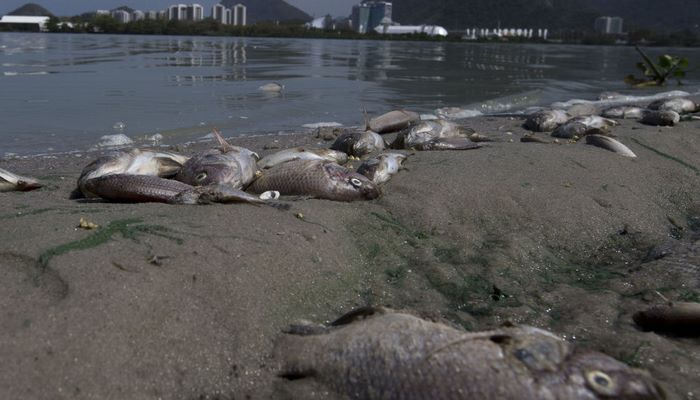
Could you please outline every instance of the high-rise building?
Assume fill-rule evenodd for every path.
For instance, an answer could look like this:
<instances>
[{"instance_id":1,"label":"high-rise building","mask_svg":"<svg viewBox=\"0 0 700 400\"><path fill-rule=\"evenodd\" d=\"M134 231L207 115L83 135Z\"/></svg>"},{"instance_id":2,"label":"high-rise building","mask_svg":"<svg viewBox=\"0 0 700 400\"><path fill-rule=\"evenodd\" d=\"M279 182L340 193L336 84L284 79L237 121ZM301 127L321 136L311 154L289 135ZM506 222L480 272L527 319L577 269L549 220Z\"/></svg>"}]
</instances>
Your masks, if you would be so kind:
<instances>
[{"instance_id":1,"label":"high-rise building","mask_svg":"<svg viewBox=\"0 0 700 400\"><path fill-rule=\"evenodd\" d=\"M168 9L168 20L181 21L186 20L187 14L187 5L183 4L177 4L175 5L171 5Z\"/></svg>"},{"instance_id":2,"label":"high-rise building","mask_svg":"<svg viewBox=\"0 0 700 400\"><path fill-rule=\"evenodd\" d=\"M228 24L227 17L227 10L228 10L225 6L220 3L218 3L212 7L212 13L211 15L214 20L222 24Z\"/></svg>"},{"instance_id":3,"label":"high-rise building","mask_svg":"<svg viewBox=\"0 0 700 400\"><path fill-rule=\"evenodd\" d=\"M195 4L188 5L187 8L187 15L186 19L189 21L199 21L203 20L204 16L204 14L203 7L199 4Z\"/></svg>"},{"instance_id":4,"label":"high-rise building","mask_svg":"<svg viewBox=\"0 0 700 400\"><path fill-rule=\"evenodd\" d=\"M231 10L233 18L233 26L246 26L247 22L247 7L240 3L233 6Z\"/></svg>"},{"instance_id":5,"label":"high-rise building","mask_svg":"<svg viewBox=\"0 0 700 400\"><path fill-rule=\"evenodd\" d=\"M364 1L357 5L353 6L351 19L354 30L360 33L365 33L374 31L374 28L387 21L391 21L392 17L392 2L378 1L370 0L372 1Z\"/></svg>"},{"instance_id":6,"label":"high-rise building","mask_svg":"<svg viewBox=\"0 0 700 400\"><path fill-rule=\"evenodd\" d=\"M116 20L121 23L126 23L130 22L131 18L131 17L130 13L124 10L120 9L116 10L111 11L111 16Z\"/></svg>"},{"instance_id":7,"label":"high-rise building","mask_svg":"<svg viewBox=\"0 0 700 400\"><path fill-rule=\"evenodd\" d=\"M622 29L623 19L619 17L613 17L603 16L596 19L594 23L594 31L605 34L622 34Z\"/></svg>"},{"instance_id":8,"label":"high-rise building","mask_svg":"<svg viewBox=\"0 0 700 400\"><path fill-rule=\"evenodd\" d=\"M144 20L146 16L146 15L143 11L139 10L134 10L131 14L131 20L134 21Z\"/></svg>"}]
</instances>

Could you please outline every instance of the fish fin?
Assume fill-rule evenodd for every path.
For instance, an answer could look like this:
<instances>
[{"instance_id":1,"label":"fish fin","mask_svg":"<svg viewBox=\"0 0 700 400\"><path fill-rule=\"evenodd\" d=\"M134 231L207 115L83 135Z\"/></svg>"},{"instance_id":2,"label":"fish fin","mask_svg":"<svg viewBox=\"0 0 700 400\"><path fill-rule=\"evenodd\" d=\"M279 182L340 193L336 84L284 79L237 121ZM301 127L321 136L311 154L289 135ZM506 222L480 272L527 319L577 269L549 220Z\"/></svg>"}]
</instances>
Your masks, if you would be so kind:
<instances>
[{"instance_id":1,"label":"fish fin","mask_svg":"<svg viewBox=\"0 0 700 400\"><path fill-rule=\"evenodd\" d=\"M351 323L371 316L377 314L384 314L388 311L382 307L377 307L367 306L355 309L343 315L334 321L330 323L330 326L338 326L347 325Z\"/></svg>"},{"instance_id":2,"label":"fish fin","mask_svg":"<svg viewBox=\"0 0 700 400\"><path fill-rule=\"evenodd\" d=\"M363 113L365 126L364 131L369 131L370 129L370 122L367 111L365 106L363 104Z\"/></svg>"},{"instance_id":3,"label":"fish fin","mask_svg":"<svg viewBox=\"0 0 700 400\"><path fill-rule=\"evenodd\" d=\"M182 164L168 157L154 157L159 163L158 176L163 177L170 177L176 175L182 167Z\"/></svg>"},{"instance_id":4,"label":"fish fin","mask_svg":"<svg viewBox=\"0 0 700 400\"><path fill-rule=\"evenodd\" d=\"M221 133L217 128L213 128L213 130L212 131L216 139L221 147L223 152L225 153L230 151L233 150L233 146L225 140Z\"/></svg>"}]
</instances>

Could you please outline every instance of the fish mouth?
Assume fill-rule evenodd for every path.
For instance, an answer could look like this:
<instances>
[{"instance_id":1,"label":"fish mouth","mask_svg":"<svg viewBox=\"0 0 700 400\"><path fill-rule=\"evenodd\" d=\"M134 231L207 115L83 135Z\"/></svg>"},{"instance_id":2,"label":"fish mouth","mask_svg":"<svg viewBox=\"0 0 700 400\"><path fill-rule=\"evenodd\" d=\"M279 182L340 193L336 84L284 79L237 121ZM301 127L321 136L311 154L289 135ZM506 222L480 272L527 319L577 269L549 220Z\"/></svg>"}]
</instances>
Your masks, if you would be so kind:
<instances>
[{"instance_id":1,"label":"fish mouth","mask_svg":"<svg viewBox=\"0 0 700 400\"><path fill-rule=\"evenodd\" d=\"M43 185L38 182L34 181L25 181L21 180L17 182L17 187L22 191L29 191L38 189L42 187Z\"/></svg>"},{"instance_id":2,"label":"fish mouth","mask_svg":"<svg viewBox=\"0 0 700 400\"><path fill-rule=\"evenodd\" d=\"M373 185L371 186L365 186L362 191L362 194L364 198L368 200L372 200L377 198L381 196L381 191L379 187Z\"/></svg>"}]
</instances>

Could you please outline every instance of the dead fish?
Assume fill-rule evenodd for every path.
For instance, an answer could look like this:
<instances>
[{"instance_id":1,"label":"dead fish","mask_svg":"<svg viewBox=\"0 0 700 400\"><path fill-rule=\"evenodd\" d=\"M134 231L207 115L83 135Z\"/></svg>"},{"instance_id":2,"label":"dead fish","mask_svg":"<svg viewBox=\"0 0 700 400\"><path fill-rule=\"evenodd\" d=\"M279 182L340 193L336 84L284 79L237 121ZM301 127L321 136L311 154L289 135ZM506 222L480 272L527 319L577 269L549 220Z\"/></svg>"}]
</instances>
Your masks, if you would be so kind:
<instances>
[{"instance_id":1,"label":"dead fish","mask_svg":"<svg viewBox=\"0 0 700 400\"><path fill-rule=\"evenodd\" d=\"M116 174L111 174L87 180L84 184L87 190L103 199L118 202L157 202L175 204L206 204L214 202L223 203L234 203L241 202L257 204L267 204L267 202L259 197L234 188L229 185L212 185L196 187L175 180L146 175Z\"/></svg>"},{"instance_id":2,"label":"dead fish","mask_svg":"<svg viewBox=\"0 0 700 400\"><path fill-rule=\"evenodd\" d=\"M677 124L680 120L680 116L677 112L670 110L646 110L643 114L640 122L647 125L658 126L672 126Z\"/></svg>"},{"instance_id":3,"label":"dead fish","mask_svg":"<svg viewBox=\"0 0 700 400\"><path fill-rule=\"evenodd\" d=\"M383 153L376 157L366 160L358 167L357 172L360 174L365 176L378 185L386 182L391 179L391 177L399 171L407 156L399 153Z\"/></svg>"},{"instance_id":4,"label":"dead fish","mask_svg":"<svg viewBox=\"0 0 700 400\"><path fill-rule=\"evenodd\" d=\"M607 136L596 134L591 134L586 136L586 143L592 145L611 151L623 156L633 158L637 157L629 148L615 139Z\"/></svg>"},{"instance_id":5,"label":"dead fish","mask_svg":"<svg viewBox=\"0 0 700 400\"><path fill-rule=\"evenodd\" d=\"M189 159L175 177L179 181L194 186L203 186L215 184L229 184L235 189L245 188L256 176L258 155L250 150L240 147L230 145L216 129L214 135L220 144L219 148L210 150Z\"/></svg>"},{"instance_id":6,"label":"dead fish","mask_svg":"<svg viewBox=\"0 0 700 400\"><path fill-rule=\"evenodd\" d=\"M423 151L452 150L468 150L481 148L482 145L473 142L469 139L464 137L449 137L447 138L438 138L430 140L426 142L422 142L413 146L412 149Z\"/></svg>"},{"instance_id":7,"label":"dead fish","mask_svg":"<svg viewBox=\"0 0 700 400\"><path fill-rule=\"evenodd\" d=\"M316 149L300 147L296 147L294 148L286 149L264 157L257 162L257 167L260 169L267 169L284 162L301 159L308 160L327 160L342 164L346 163L348 158L347 154L343 152L329 149Z\"/></svg>"},{"instance_id":8,"label":"dead fish","mask_svg":"<svg viewBox=\"0 0 700 400\"><path fill-rule=\"evenodd\" d=\"M393 149L409 149L421 147L429 147L429 142L435 142L439 139L450 138L456 138L460 137L465 139L468 134L474 133L474 131L450 121L441 119L436 120L422 121L409 127L409 128L399 133L391 146Z\"/></svg>"},{"instance_id":9,"label":"dead fish","mask_svg":"<svg viewBox=\"0 0 700 400\"><path fill-rule=\"evenodd\" d=\"M607 118L632 119L638 119L642 117L645 109L640 107L634 106L617 106L604 110L601 114L601 116Z\"/></svg>"},{"instance_id":10,"label":"dead fish","mask_svg":"<svg viewBox=\"0 0 700 400\"><path fill-rule=\"evenodd\" d=\"M567 122L574 122L581 123L590 128L605 129L618 125L617 121L596 115L589 115L585 116L574 117Z\"/></svg>"},{"instance_id":11,"label":"dead fish","mask_svg":"<svg viewBox=\"0 0 700 400\"><path fill-rule=\"evenodd\" d=\"M668 333L687 336L700 336L700 303L688 302L678 302L664 305L654 306L646 310L638 312L633 315L633 319L635 323L645 330Z\"/></svg>"},{"instance_id":12,"label":"dead fish","mask_svg":"<svg viewBox=\"0 0 700 400\"><path fill-rule=\"evenodd\" d=\"M605 134L605 130L612 126L617 125L616 121L595 115L575 117L558 127L552 132L551 136L559 138L571 139L578 138L591 134Z\"/></svg>"},{"instance_id":13,"label":"dead fish","mask_svg":"<svg viewBox=\"0 0 700 400\"><path fill-rule=\"evenodd\" d=\"M573 350L571 345L548 331L526 326L506 328L490 331L469 333L443 324L427 321L414 316L385 309L365 308L346 314L328 326L315 325L308 322L292 326L277 339L273 353L279 364L278 376L289 381L315 383L319 390L327 390L350 399L481 399L485 400L584 399L665 399L663 390L646 371L634 369L602 353ZM282 390L287 381L280 381L278 385ZM295 393L295 398L305 398L304 394Z\"/></svg>"},{"instance_id":14,"label":"dead fish","mask_svg":"<svg viewBox=\"0 0 700 400\"><path fill-rule=\"evenodd\" d=\"M347 132L339 136L330 148L334 150L343 152L351 156L360 157L370 153L384 150L387 147L382 136L374 132L368 130L363 132Z\"/></svg>"},{"instance_id":15,"label":"dead fish","mask_svg":"<svg viewBox=\"0 0 700 400\"><path fill-rule=\"evenodd\" d=\"M679 114L691 113L697 111L698 107L696 103L690 99L684 98L674 98L670 99L664 99L658 100L653 102L648 105L648 109L652 110L667 111L673 111Z\"/></svg>"},{"instance_id":16,"label":"dead fish","mask_svg":"<svg viewBox=\"0 0 700 400\"><path fill-rule=\"evenodd\" d=\"M36 179L28 177L21 176L0 168L0 192L15 191L30 191L43 187Z\"/></svg>"},{"instance_id":17,"label":"dead fish","mask_svg":"<svg viewBox=\"0 0 700 400\"><path fill-rule=\"evenodd\" d=\"M145 150L141 149L130 149L132 150L114 152L96 159L84 167L78 180L78 187L85 197L95 197L84 186L85 181L102 176L113 174L122 174L145 175L164 177L175 176L189 157L175 153L169 152Z\"/></svg>"},{"instance_id":18,"label":"dead fish","mask_svg":"<svg viewBox=\"0 0 700 400\"><path fill-rule=\"evenodd\" d=\"M374 118L369 121L369 129L374 132L381 134L395 132L407 127L412 123L420 119L420 115L415 112L403 110L394 110Z\"/></svg>"},{"instance_id":19,"label":"dead fish","mask_svg":"<svg viewBox=\"0 0 700 400\"><path fill-rule=\"evenodd\" d=\"M469 140L476 143L483 142L494 142L495 140L489 137L475 132L476 133L473 133L468 136Z\"/></svg>"},{"instance_id":20,"label":"dead fish","mask_svg":"<svg viewBox=\"0 0 700 400\"><path fill-rule=\"evenodd\" d=\"M601 130L597 128L591 128L582 123L573 121L570 121L558 127L553 131L551 135L552 137L568 139L580 138L589 134L597 134L601 132Z\"/></svg>"},{"instance_id":21,"label":"dead fish","mask_svg":"<svg viewBox=\"0 0 700 400\"><path fill-rule=\"evenodd\" d=\"M257 89L266 92L274 93L278 93L284 90L284 85L280 84L276 82L271 82L273 83L268 83L261 86Z\"/></svg>"},{"instance_id":22,"label":"dead fish","mask_svg":"<svg viewBox=\"0 0 700 400\"><path fill-rule=\"evenodd\" d=\"M540 132L544 132L551 131L568 121L570 117L565 111L553 109L555 110L542 110L528 116L524 124L524 127L529 130Z\"/></svg>"},{"instance_id":23,"label":"dead fish","mask_svg":"<svg viewBox=\"0 0 700 400\"><path fill-rule=\"evenodd\" d=\"M254 193L260 193L271 190L278 191L283 195L289 195L308 196L323 199L342 201L369 200L379 197L380 192L377 186L366 177L337 164L326 160L293 160L263 171L257 179L249 186L248 190Z\"/></svg>"}]
</instances>

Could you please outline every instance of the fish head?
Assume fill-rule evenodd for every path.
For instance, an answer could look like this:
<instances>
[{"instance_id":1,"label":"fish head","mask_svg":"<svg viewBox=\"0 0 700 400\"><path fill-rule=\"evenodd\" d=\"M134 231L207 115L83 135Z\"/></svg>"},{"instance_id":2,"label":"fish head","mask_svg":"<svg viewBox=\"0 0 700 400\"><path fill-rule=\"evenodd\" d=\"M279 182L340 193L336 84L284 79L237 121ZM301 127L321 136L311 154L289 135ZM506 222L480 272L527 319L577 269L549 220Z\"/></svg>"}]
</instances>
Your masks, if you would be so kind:
<instances>
[{"instance_id":1,"label":"fish head","mask_svg":"<svg viewBox=\"0 0 700 400\"><path fill-rule=\"evenodd\" d=\"M340 135L330 147L331 149L343 152L347 154L352 154L353 149L356 143L360 137L360 133L356 132L347 132Z\"/></svg>"},{"instance_id":2,"label":"fish head","mask_svg":"<svg viewBox=\"0 0 700 400\"><path fill-rule=\"evenodd\" d=\"M584 353L574 353L568 360L564 369L567 381L573 384L567 388L578 393L585 391L589 393L591 398L598 398L633 399L637 400L648 399L666 399L666 394L664 390L647 372L630 367L602 353L586 352Z\"/></svg>"},{"instance_id":3,"label":"fish head","mask_svg":"<svg viewBox=\"0 0 700 400\"><path fill-rule=\"evenodd\" d=\"M186 162L176 179L194 186L204 186L214 184L232 183L240 179L241 173L241 167L235 160L223 154L208 153L200 156L194 157Z\"/></svg>"},{"instance_id":4,"label":"fish head","mask_svg":"<svg viewBox=\"0 0 700 400\"><path fill-rule=\"evenodd\" d=\"M345 192L359 194L359 197L367 200L371 200L377 198L382 194L378 186L365 176L334 163L327 163L323 166L328 176L339 186L341 190Z\"/></svg>"},{"instance_id":5,"label":"fish head","mask_svg":"<svg viewBox=\"0 0 700 400\"><path fill-rule=\"evenodd\" d=\"M383 138L378 134L374 132L370 131L366 131L361 134L359 138L353 147L353 155L360 156L374 152L383 150L386 146Z\"/></svg>"}]
</instances>

